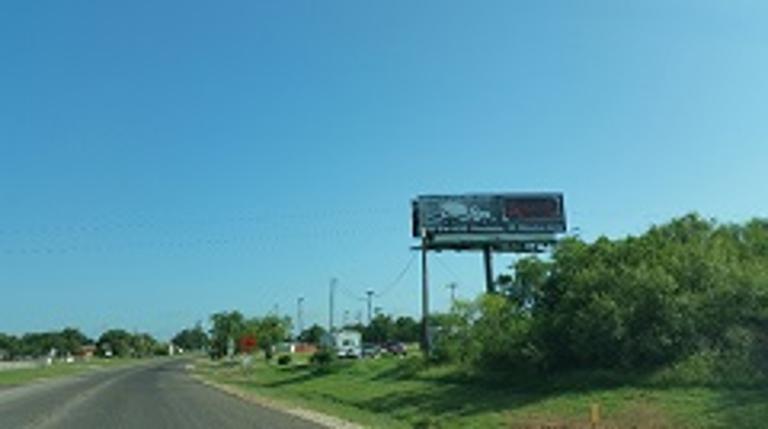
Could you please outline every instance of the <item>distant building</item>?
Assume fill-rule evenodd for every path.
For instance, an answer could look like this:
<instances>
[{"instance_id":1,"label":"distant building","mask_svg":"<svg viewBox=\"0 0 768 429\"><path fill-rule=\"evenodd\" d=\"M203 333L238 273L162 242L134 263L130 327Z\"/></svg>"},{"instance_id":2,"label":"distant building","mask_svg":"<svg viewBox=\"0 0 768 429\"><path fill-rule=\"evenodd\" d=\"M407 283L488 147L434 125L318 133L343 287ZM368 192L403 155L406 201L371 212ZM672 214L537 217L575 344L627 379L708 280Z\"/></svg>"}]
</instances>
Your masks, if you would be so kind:
<instances>
[{"instance_id":1,"label":"distant building","mask_svg":"<svg viewBox=\"0 0 768 429\"><path fill-rule=\"evenodd\" d=\"M94 345L83 345L80 349L79 354L78 352L78 357L85 359L89 359L93 358L97 351L97 347Z\"/></svg>"},{"instance_id":2,"label":"distant building","mask_svg":"<svg viewBox=\"0 0 768 429\"><path fill-rule=\"evenodd\" d=\"M275 347L275 351L276 353L285 354L292 354L296 352L296 344L291 342L281 342Z\"/></svg>"},{"instance_id":3,"label":"distant building","mask_svg":"<svg viewBox=\"0 0 768 429\"><path fill-rule=\"evenodd\" d=\"M309 343L298 342L300 343L294 343L294 347L293 349L295 353L308 354L312 354L316 352L317 350L317 346L313 344Z\"/></svg>"}]
</instances>

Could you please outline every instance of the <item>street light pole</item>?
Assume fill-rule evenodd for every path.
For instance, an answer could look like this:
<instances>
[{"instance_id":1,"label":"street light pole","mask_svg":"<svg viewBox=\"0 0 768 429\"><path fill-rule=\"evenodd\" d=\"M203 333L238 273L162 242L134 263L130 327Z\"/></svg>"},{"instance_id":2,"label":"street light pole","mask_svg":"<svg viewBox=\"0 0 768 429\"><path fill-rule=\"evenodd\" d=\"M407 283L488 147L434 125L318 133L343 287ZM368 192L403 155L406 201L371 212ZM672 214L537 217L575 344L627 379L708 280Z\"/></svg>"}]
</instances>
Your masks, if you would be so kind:
<instances>
[{"instance_id":1,"label":"street light pole","mask_svg":"<svg viewBox=\"0 0 768 429\"><path fill-rule=\"evenodd\" d=\"M329 333L333 333L334 327L334 305L335 291L337 282L337 278L332 278L330 282L329 311Z\"/></svg>"},{"instance_id":2,"label":"street light pole","mask_svg":"<svg viewBox=\"0 0 768 429\"><path fill-rule=\"evenodd\" d=\"M367 304L368 322L370 326L370 324L372 320L372 299L374 294L374 290L368 290L367 292L366 290L367 298Z\"/></svg>"},{"instance_id":3,"label":"street light pole","mask_svg":"<svg viewBox=\"0 0 768 429\"><path fill-rule=\"evenodd\" d=\"M297 328L298 332L297 336L300 336L304 329L303 322L303 305L304 297L299 297L297 300Z\"/></svg>"},{"instance_id":4,"label":"street light pole","mask_svg":"<svg viewBox=\"0 0 768 429\"><path fill-rule=\"evenodd\" d=\"M451 301L451 305L454 305L455 303L455 292L458 285L454 282L448 285L448 289L449 288L451 292L450 297Z\"/></svg>"}]
</instances>

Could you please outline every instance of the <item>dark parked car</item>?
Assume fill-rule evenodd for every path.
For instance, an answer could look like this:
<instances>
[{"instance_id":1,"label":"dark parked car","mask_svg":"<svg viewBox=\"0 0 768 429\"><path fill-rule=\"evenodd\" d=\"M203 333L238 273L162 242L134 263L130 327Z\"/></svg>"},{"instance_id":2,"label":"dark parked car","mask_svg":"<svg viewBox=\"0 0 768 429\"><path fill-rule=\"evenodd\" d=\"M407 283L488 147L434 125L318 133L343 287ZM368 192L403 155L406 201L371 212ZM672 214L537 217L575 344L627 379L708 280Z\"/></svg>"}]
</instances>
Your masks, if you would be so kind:
<instances>
[{"instance_id":1,"label":"dark parked car","mask_svg":"<svg viewBox=\"0 0 768 429\"><path fill-rule=\"evenodd\" d=\"M387 353L394 355L403 356L407 355L407 350L404 344L400 342L389 342L384 344L384 348Z\"/></svg>"}]
</instances>

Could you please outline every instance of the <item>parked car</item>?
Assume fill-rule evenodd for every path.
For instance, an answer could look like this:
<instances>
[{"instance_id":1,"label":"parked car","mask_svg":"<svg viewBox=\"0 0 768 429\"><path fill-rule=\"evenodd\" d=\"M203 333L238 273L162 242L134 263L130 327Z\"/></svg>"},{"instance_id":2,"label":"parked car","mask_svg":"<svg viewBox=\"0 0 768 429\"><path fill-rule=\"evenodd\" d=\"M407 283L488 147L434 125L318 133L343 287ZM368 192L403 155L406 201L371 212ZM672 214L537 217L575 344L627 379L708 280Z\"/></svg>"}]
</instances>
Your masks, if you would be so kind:
<instances>
[{"instance_id":1,"label":"parked car","mask_svg":"<svg viewBox=\"0 0 768 429\"><path fill-rule=\"evenodd\" d=\"M367 343L363 344L362 351L362 357L368 357L375 358L380 356L383 352L382 348L379 345Z\"/></svg>"},{"instance_id":2,"label":"parked car","mask_svg":"<svg viewBox=\"0 0 768 429\"><path fill-rule=\"evenodd\" d=\"M388 353L393 355L402 356L407 356L407 351L406 347L403 343L399 342L388 342L384 344L384 349Z\"/></svg>"}]
</instances>

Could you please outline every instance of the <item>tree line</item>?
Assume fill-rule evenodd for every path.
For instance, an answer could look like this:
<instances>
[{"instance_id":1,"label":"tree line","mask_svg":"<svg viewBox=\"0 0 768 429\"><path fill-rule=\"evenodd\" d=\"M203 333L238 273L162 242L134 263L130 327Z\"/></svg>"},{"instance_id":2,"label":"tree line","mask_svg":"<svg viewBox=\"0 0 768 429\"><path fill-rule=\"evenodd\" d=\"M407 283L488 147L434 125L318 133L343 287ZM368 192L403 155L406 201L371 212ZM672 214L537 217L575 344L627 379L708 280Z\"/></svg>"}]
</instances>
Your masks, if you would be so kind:
<instances>
[{"instance_id":1,"label":"tree line","mask_svg":"<svg viewBox=\"0 0 768 429\"><path fill-rule=\"evenodd\" d=\"M28 333L18 336L0 333L0 360L12 360L43 357L52 355L59 356L78 356L84 354L85 348L93 345L94 354L101 356L130 357L143 357L167 353L167 344L160 342L148 333L131 333L122 329L115 329L107 330L95 339L89 338L78 329L69 327L59 331Z\"/></svg>"},{"instance_id":2,"label":"tree line","mask_svg":"<svg viewBox=\"0 0 768 429\"><path fill-rule=\"evenodd\" d=\"M651 228L642 235L613 240L603 237L590 244L574 237L563 240L548 259L533 257L521 259L513 267L512 273L498 277L499 294L482 296L473 302L458 302L451 312L435 316L432 322L437 328L435 357L442 360L462 362L478 367L546 371L592 368L653 369L693 360L725 371L735 368L746 368L754 374L766 374L768 358L768 221L756 219L742 224L722 224L691 214Z\"/></svg>"},{"instance_id":3,"label":"tree line","mask_svg":"<svg viewBox=\"0 0 768 429\"><path fill-rule=\"evenodd\" d=\"M319 345L323 342L328 330L316 324L305 329L294 339L291 335L291 318L272 315L248 318L238 311L223 311L210 316L210 329L206 330L201 324L178 331L169 343L186 351L205 351L216 357L225 356L231 344L234 353L248 353L258 350L270 352L281 342L294 340ZM74 327L57 331L29 333L18 336L0 333L0 360L11 360L49 356L53 350L57 356L82 356L85 347L92 345L97 356L138 357L166 354L169 344L158 340L148 333L132 333L122 329L110 329L95 339L90 338ZM416 342L419 335L419 323L409 316L395 317L379 314L368 325L352 324L344 327L361 331L365 342L380 343L391 341Z\"/></svg>"},{"instance_id":4,"label":"tree line","mask_svg":"<svg viewBox=\"0 0 768 429\"><path fill-rule=\"evenodd\" d=\"M322 345L328 335L328 330L317 324L312 325L301 332L294 338L291 334L291 318L272 315L248 318L238 311L226 311L213 314L210 318L211 322L207 343L210 347L210 354L215 358L226 356L231 346L233 353L248 353L258 350L264 351L269 357L271 352L279 343L293 341ZM379 313L367 326L361 323L349 324L342 328L360 331L364 341L371 343L382 343L390 341L413 342L419 341L420 323L411 317L405 316L395 317ZM194 337L201 339L206 335L199 325L195 331L189 330L182 331L173 339L174 344L186 345L191 349L193 344L185 339Z\"/></svg>"}]
</instances>

